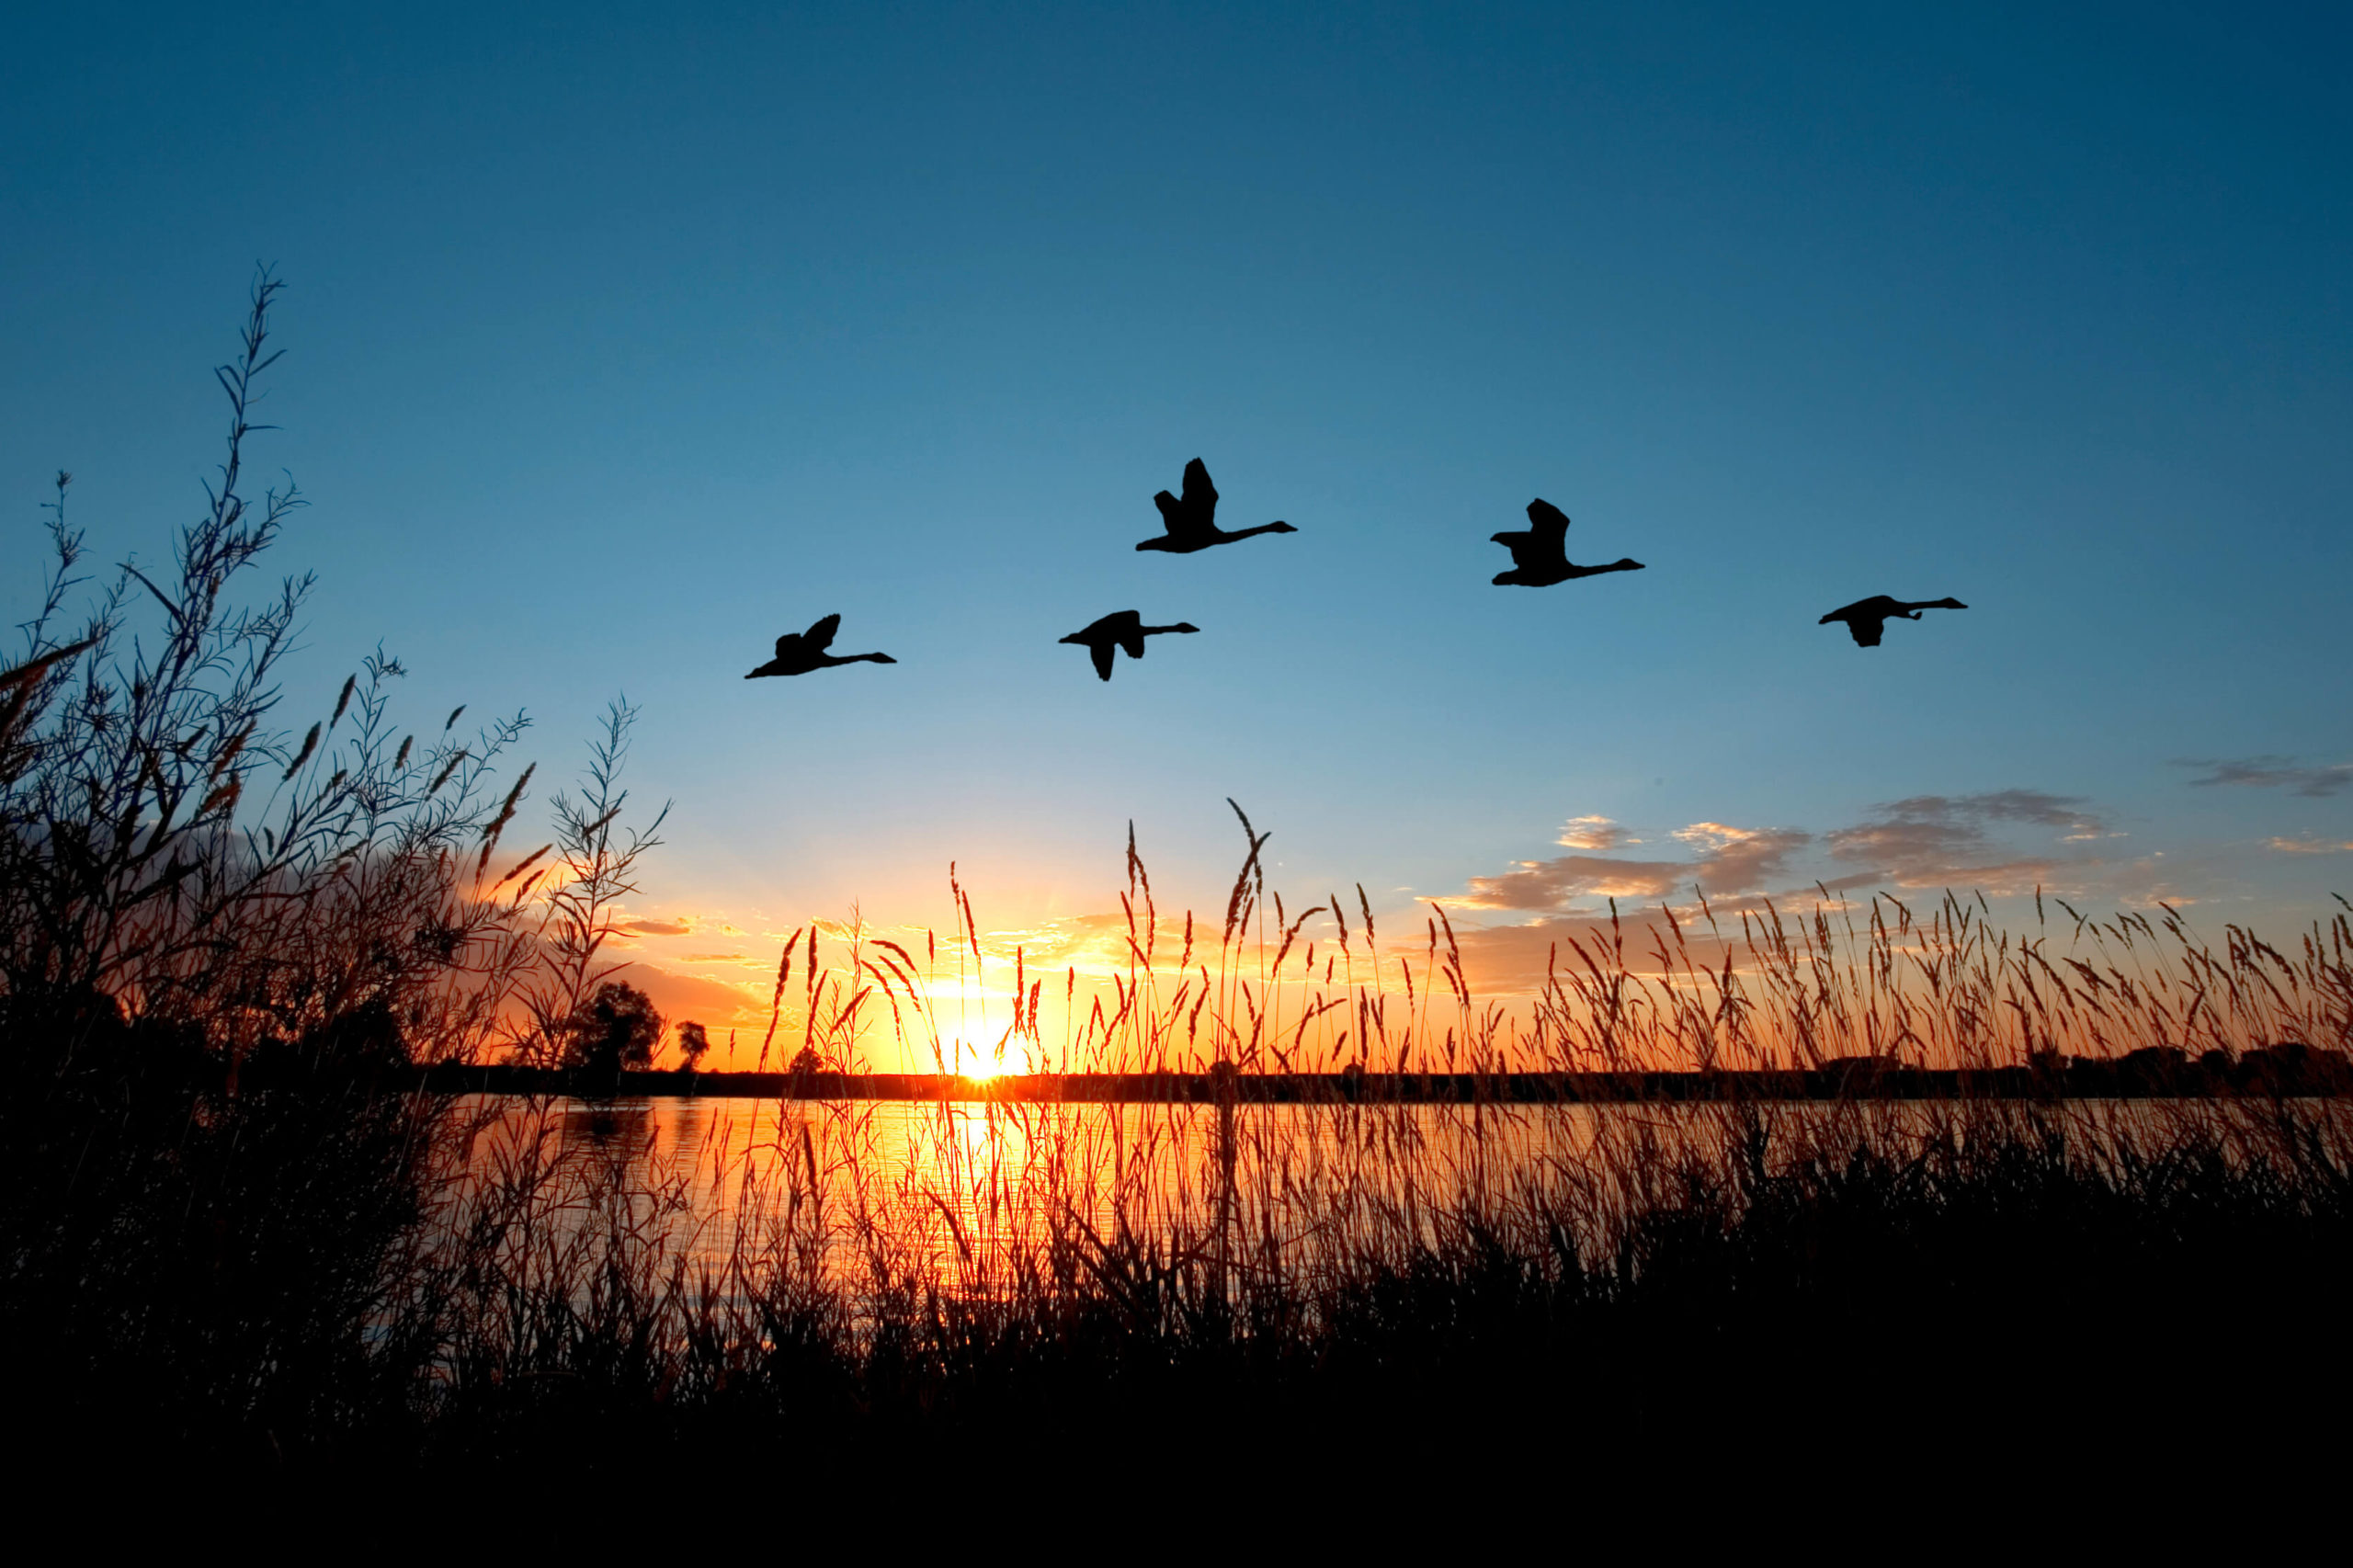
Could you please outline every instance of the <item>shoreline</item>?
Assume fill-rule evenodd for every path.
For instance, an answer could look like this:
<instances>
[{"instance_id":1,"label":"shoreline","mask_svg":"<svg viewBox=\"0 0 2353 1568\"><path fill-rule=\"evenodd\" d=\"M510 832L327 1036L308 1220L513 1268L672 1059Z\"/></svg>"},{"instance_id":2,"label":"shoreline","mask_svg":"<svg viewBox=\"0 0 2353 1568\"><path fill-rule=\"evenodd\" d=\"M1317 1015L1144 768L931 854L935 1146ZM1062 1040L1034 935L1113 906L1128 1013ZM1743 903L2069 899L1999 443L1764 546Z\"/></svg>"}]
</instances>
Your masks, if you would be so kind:
<instances>
[{"instance_id":1,"label":"shoreline","mask_svg":"<svg viewBox=\"0 0 2353 1568\"><path fill-rule=\"evenodd\" d=\"M2063 1064L1984 1069L1929 1069L1888 1064L1885 1059L1854 1058L1806 1070L1682 1072L1244 1074L1236 1072L969 1075L932 1074L636 1071L599 1076L585 1070L445 1063L407 1070L405 1088L438 1095L482 1094L599 1098L662 1096L896 1101L989 1101L1008 1103L1507 1104L1700 1103L1749 1101L2191 1098L2250 1096L2309 1097L2353 1094L2353 1071L2339 1052L2271 1048L2225 1062L2162 1059L2071 1060Z\"/></svg>"}]
</instances>

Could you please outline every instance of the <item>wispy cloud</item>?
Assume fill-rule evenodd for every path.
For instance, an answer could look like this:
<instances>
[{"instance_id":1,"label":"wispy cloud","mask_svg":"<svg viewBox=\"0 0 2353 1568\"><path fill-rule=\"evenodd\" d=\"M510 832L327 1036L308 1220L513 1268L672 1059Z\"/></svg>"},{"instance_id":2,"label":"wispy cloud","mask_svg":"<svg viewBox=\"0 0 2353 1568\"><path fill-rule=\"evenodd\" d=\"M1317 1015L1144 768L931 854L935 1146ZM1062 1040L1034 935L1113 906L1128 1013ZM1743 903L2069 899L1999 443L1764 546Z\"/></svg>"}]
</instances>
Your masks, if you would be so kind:
<instances>
[{"instance_id":1,"label":"wispy cloud","mask_svg":"<svg viewBox=\"0 0 2353 1568\"><path fill-rule=\"evenodd\" d=\"M751 988L699 975L686 974L642 962L631 965L625 974L629 982L646 994L670 1022L692 1018L712 1027L740 1026L766 1019L768 998Z\"/></svg>"},{"instance_id":2,"label":"wispy cloud","mask_svg":"<svg viewBox=\"0 0 2353 1568\"><path fill-rule=\"evenodd\" d=\"M2268 846L2276 851L2298 854L2324 854L2353 852L2353 842L2319 840L2312 838L2297 839L2273 837L2267 841Z\"/></svg>"},{"instance_id":3,"label":"wispy cloud","mask_svg":"<svg viewBox=\"0 0 2353 1568\"><path fill-rule=\"evenodd\" d=\"M1577 896L1655 899L1695 885L1710 894L1758 891L1769 881L1785 875L1788 859L1813 840L1811 834L1790 828L1742 828L1708 821L1677 831L1673 836L1702 852L1692 860L1635 860L1574 854L1540 861L1523 861L1498 876L1470 878L1468 895L1457 902L1472 908L1542 911L1565 910Z\"/></svg>"},{"instance_id":4,"label":"wispy cloud","mask_svg":"<svg viewBox=\"0 0 2353 1568\"><path fill-rule=\"evenodd\" d=\"M642 918L621 921L613 929L621 935L638 937L681 937L694 934L696 926L692 918L661 919Z\"/></svg>"},{"instance_id":5,"label":"wispy cloud","mask_svg":"<svg viewBox=\"0 0 2353 1568\"><path fill-rule=\"evenodd\" d=\"M2107 859L2053 846L2122 836L2084 798L2021 788L1957 795L1918 795L1881 804L1866 820L1820 835L1797 827L1753 827L1704 820L1676 830L1669 836L1691 851L1690 859L1638 858L1602 852L1642 842L1611 819L1590 815L1569 820L1557 839L1566 847L1593 852L1520 861L1496 875L1471 877L1457 907L1575 917L1578 899L1674 900L1696 887L1712 902L1740 901L1782 888L1801 893L1816 885L1835 893L1874 887L1970 887L1993 894L2025 892L2036 886L2081 887ZM1841 874L1821 877L1834 867L1816 860L1809 875L1799 869L1808 849L1825 849Z\"/></svg>"},{"instance_id":6,"label":"wispy cloud","mask_svg":"<svg viewBox=\"0 0 2353 1568\"><path fill-rule=\"evenodd\" d=\"M2011 856L1995 838L1991 824L2016 823L2032 826L2064 829L2063 841L2076 842L2110 835L2109 827L2087 809L2083 798L2017 789L1960 796L1917 796L1882 804L1870 820L1826 835L1833 858L1872 869L1874 874L1906 887L1970 886L1998 894L2052 881L2064 862L2052 855Z\"/></svg>"},{"instance_id":7,"label":"wispy cloud","mask_svg":"<svg viewBox=\"0 0 2353 1568\"><path fill-rule=\"evenodd\" d=\"M1635 972L1655 974L1662 969L1654 950L1662 940L1673 947L1674 937L1654 907L1625 911L1617 924L1608 914L1549 914L1526 922L1482 927L1458 921L1455 927L1466 975L1476 991L1485 994L1529 994L1541 989L1549 969L1575 967L1573 947L1583 942L1597 951L1621 939L1624 962ZM1684 947L1694 962L1711 967L1722 963L1725 942L1703 925L1687 926L1682 933Z\"/></svg>"},{"instance_id":8,"label":"wispy cloud","mask_svg":"<svg viewBox=\"0 0 2353 1568\"><path fill-rule=\"evenodd\" d=\"M2175 766L2207 770L2205 776L2188 780L2194 788L2230 785L2257 788L2284 788L2300 796L2320 798L2333 796L2353 786L2353 763L2310 767L2299 766L2294 756L2265 755L2237 759L2177 759Z\"/></svg>"},{"instance_id":9,"label":"wispy cloud","mask_svg":"<svg viewBox=\"0 0 2353 1568\"><path fill-rule=\"evenodd\" d=\"M1960 796L1922 796L1906 798L1877 808L1882 814L1893 816L1935 816L1986 821L2014 821L2046 826L2063 827L2076 834L2102 832L2103 824L2086 811L2083 797L2055 795L2039 790L2014 789Z\"/></svg>"}]
</instances>

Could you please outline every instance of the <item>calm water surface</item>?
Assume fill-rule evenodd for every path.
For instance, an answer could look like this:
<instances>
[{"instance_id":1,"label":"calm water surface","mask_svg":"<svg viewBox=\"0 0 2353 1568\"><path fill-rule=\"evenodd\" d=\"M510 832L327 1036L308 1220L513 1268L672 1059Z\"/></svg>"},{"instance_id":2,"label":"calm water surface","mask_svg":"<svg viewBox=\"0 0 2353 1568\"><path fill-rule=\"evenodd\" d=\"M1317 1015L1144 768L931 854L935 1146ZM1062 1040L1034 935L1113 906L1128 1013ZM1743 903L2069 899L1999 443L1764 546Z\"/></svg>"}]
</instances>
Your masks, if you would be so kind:
<instances>
[{"instance_id":1,"label":"calm water surface","mask_svg":"<svg viewBox=\"0 0 2353 1568\"><path fill-rule=\"evenodd\" d=\"M549 1226L576 1236L627 1232L711 1267L794 1245L817 1248L835 1267L891 1257L914 1267L983 1271L1061 1232L1192 1244L1212 1236L1266 1256L1343 1245L1403 1248L1467 1212L1504 1221L1542 1211L1574 1215L1587 1236L1607 1232L1611 1216L1656 1196L1672 1167L1690 1157L1720 1162L1747 1115L1759 1117L1777 1153L1933 1137L1962 1116L2057 1119L2077 1135L2105 1138L2124 1128L2159 1132L2165 1120L2216 1114L2188 1102L2106 1102L2053 1108L1910 1104L1767 1106L1749 1113L1722 1106L1067 1106L666 1097L604 1102L475 1099L461 1105L472 1131L455 1193L460 1199L530 1190Z\"/></svg>"}]
</instances>

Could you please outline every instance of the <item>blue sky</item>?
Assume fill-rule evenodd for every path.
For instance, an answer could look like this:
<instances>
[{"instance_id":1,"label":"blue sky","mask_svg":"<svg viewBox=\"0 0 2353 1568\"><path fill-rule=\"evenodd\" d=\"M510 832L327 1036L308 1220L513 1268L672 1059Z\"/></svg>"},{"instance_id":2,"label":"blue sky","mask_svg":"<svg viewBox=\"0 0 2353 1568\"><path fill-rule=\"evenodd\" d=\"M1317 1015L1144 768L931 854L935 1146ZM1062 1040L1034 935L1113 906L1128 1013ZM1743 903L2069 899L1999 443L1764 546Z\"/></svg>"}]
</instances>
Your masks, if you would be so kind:
<instances>
[{"instance_id":1,"label":"blue sky","mask_svg":"<svg viewBox=\"0 0 2353 1568\"><path fill-rule=\"evenodd\" d=\"M2268 925L2304 919L2353 877L2344 589L2353 562L2353 265L2346 13L2320 7L851 6L57 9L17 18L0 74L0 456L19 530L0 586L26 602L47 476L64 466L97 550L160 558L215 454L220 414L209 382L257 257L289 279L264 459L310 494L280 562L322 576L287 710L307 716L379 641L408 663L414 712L528 709L543 779L573 767L599 707L620 690L644 710L633 783L677 804L643 907L750 956L810 915L946 919L945 863L959 860L988 921L1035 924L1106 906L1130 820L1171 898L1219 899L1241 843L1226 796L1272 830L1276 886L1485 900L1489 924L1552 920L1701 879L1728 899L1812 884L2053 886L2095 904L2172 895ZM1183 558L1133 553L1190 456L1214 472L1228 527L1286 517L1302 531ZM1488 585L1531 495L1567 510L1575 560L1643 559L1649 569L1536 591ZM1060 635L1121 608L1202 626L1101 685ZM775 634L842 611L842 646L902 661L746 684ZM1861 651L1817 615L1874 592L1967 600Z\"/></svg>"}]
</instances>

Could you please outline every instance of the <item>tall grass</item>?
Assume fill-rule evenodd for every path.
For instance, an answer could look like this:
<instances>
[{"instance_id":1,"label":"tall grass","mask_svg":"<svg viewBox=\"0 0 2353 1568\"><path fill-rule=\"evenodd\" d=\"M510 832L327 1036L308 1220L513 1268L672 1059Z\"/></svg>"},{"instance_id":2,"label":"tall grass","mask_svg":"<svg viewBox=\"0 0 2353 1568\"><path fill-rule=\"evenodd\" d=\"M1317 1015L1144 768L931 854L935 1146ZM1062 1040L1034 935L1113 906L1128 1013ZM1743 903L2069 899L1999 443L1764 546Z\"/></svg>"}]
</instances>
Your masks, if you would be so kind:
<instances>
[{"instance_id":1,"label":"tall grass","mask_svg":"<svg viewBox=\"0 0 2353 1568\"><path fill-rule=\"evenodd\" d=\"M781 1461L792 1475L947 1483L980 1471L1124 1481L1234 1464L1286 1481L1380 1471L1402 1486L1476 1466L1680 1467L1738 1463L1780 1469L1783 1443L1827 1443L1816 1463L1872 1464L1862 1429L1885 1430L1915 1462L1985 1460L2029 1439L2036 1380L2060 1379L2075 1446L2129 1443L2139 1421L2227 1423L2234 1441L2283 1439L2294 1407L2343 1391L2338 1359L2299 1358L2306 1385L2169 1374L2234 1342L2292 1344L2323 1334L2347 1303L2353 1124L2339 1103L2238 1101L2085 1110L2050 1105L1716 1107L1649 1112L1439 1107L781 1107L760 1117L754 1148L668 1160L627 1114L507 1108L443 1211L432 1302L446 1346L419 1400L426 1452L531 1466L541 1437L587 1420L633 1464L710 1452L730 1465Z\"/></svg>"},{"instance_id":2,"label":"tall grass","mask_svg":"<svg viewBox=\"0 0 2353 1568\"><path fill-rule=\"evenodd\" d=\"M1131 833L1120 893L1120 955L1108 971L1040 973L1020 945L1008 957L978 928L969 892L950 873L954 927L903 945L849 923L842 953L822 957L815 926L785 945L767 1039L793 1014L804 1050L847 1072L872 1066L877 1046L942 1071L1066 1073L1532 1073L1805 1069L1861 1057L1923 1067L1983 1069L2150 1051L2226 1058L2288 1041L2337 1052L2353 1047L2353 905L2313 924L2285 951L2239 925L2225 925L2218 949L2176 907L2094 918L2039 895L2030 936L2000 927L1983 900L1948 892L1924 910L1882 892L1859 904L1828 895L1802 915L1765 900L1724 916L1696 893L1693 907L1620 914L1555 942L1533 994L1480 995L1452 913L1433 900L1410 947L1385 945L1363 888L1295 911L1264 886L1262 835L1235 806L1248 846L1221 918L1163 915ZM797 949L801 983L789 992Z\"/></svg>"}]
</instances>

